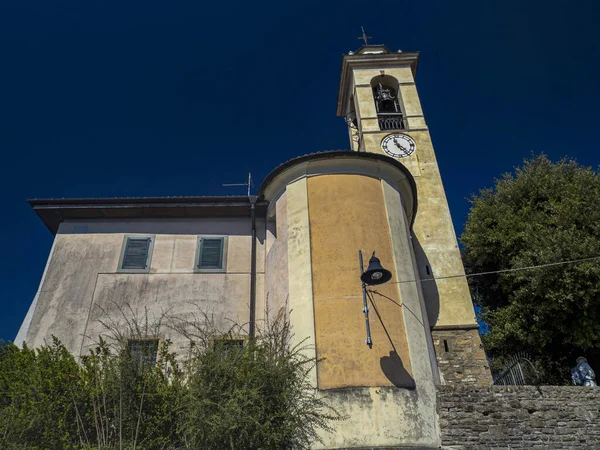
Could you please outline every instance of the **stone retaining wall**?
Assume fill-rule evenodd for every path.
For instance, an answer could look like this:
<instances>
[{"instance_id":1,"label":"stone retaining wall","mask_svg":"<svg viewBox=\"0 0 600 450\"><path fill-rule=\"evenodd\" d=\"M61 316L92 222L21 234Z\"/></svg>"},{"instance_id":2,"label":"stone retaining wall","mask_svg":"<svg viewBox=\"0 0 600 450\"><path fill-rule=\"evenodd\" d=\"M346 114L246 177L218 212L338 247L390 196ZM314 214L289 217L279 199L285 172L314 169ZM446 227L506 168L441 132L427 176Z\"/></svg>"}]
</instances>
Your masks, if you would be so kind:
<instances>
[{"instance_id":1,"label":"stone retaining wall","mask_svg":"<svg viewBox=\"0 0 600 450\"><path fill-rule=\"evenodd\" d=\"M479 449L501 450L510 449L600 449L600 388L592 388L569 386L447 386L438 386L438 406L443 448L468 450Z\"/></svg>"}]
</instances>

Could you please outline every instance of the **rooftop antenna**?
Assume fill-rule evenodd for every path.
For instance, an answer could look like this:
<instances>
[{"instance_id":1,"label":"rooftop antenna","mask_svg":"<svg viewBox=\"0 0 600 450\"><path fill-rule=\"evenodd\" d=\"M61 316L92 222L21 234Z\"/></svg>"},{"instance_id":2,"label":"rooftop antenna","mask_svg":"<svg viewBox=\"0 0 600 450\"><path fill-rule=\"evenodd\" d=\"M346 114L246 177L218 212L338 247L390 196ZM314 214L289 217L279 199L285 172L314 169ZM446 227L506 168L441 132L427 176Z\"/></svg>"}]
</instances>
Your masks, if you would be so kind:
<instances>
[{"instance_id":1,"label":"rooftop antenna","mask_svg":"<svg viewBox=\"0 0 600 450\"><path fill-rule=\"evenodd\" d=\"M247 186L247 194L250 198L251 192L251 188L253 185L251 173L249 171L248 175L248 179L247 183L223 184L222 186L225 187L244 186Z\"/></svg>"},{"instance_id":2,"label":"rooftop antenna","mask_svg":"<svg viewBox=\"0 0 600 450\"><path fill-rule=\"evenodd\" d=\"M368 39L372 39L372 37L366 35L366 33L363 26L361 26L362 34L362 36L358 37L359 41L361 38L365 43L365 45L368 45Z\"/></svg>"}]
</instances>

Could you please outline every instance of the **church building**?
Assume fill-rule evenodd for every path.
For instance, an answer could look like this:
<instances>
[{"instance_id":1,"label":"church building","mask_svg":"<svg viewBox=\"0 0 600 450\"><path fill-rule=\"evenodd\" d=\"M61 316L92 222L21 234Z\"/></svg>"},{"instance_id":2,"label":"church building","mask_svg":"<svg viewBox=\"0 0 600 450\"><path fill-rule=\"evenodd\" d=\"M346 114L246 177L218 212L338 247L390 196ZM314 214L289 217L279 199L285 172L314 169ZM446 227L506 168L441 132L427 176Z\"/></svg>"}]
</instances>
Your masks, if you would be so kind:
<instances>
[{"instance_id":1,"label":"church building","mask_svg":"<svg viewBox=\"0 0 600 450\"><path fill-rule=\"evenodd\" d=\"M382 45L366 45L343 56L336 114L348 124L349 150L310 153L282 163L266 177L255 196L62 199L35 199L28 202L55 237L38 290L15 341L37 347L54 334L77 356L87 354L102 330L99 317L118 314L125 307L158 315L166 311L181 318L192 313L196 304L224 324L229 319L248 324L250 336L267 315L284 309L289 315L295 342L308 342L307 352L320 361L310 375L311 381L347 420L334 423L335 433L321 432L325 444L316 448L338 449L357 448L440 448L441 436L436 404L436 386L447 384L491 385L492 380L478 332L478 326L431 138L414 84L420 53L392 51ZM392 278L381 284L380 272L362 288L359 250L366 270L373 252ZM172 339L175 351L183 352L185 343L166 327L147 339Z\"/></svg>"}]
</instances>

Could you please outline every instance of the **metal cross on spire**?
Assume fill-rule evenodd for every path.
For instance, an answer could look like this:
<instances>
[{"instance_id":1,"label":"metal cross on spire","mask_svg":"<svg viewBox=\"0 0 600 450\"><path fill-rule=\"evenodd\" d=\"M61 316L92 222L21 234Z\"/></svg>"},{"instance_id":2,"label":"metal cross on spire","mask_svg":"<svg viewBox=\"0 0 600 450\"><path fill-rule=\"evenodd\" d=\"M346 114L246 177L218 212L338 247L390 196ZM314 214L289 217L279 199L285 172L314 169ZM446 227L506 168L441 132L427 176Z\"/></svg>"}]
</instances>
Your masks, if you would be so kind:
<instances>
[{"instance_id":1,"label":"metal cross on spire","mask_svg":"<svg viewBox=\"0 0 600 450\"><path fill-rule=\"evenodd\" d=\"M363 26L361 26L362 34L363 35L357 38L360 39L364 40L366 46L367 44L368 46L368 39L372 39L372 37L366 35L366 33Z\"/></svg>"}]
</instances>

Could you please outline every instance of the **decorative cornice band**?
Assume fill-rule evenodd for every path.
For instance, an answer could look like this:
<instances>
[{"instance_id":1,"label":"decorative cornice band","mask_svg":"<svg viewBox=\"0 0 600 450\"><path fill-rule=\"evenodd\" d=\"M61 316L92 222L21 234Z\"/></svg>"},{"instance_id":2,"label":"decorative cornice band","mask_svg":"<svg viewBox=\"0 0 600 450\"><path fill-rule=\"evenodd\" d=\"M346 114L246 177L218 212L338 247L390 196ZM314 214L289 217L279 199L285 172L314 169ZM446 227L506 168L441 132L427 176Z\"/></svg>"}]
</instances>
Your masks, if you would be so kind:
<instances>
[{"instance_id":1,"label":"decorative cornice band","mask_svg":"<svg viewBox=\"0 0 600 450\"><path fill-rule=\"evenodd\" d=\"M412 132L430 131L427 129L429 128L411 128L413 129L403 130L381 130L363 131L362 134L387 134L385 135L392 133L404 133L409 134Z\"/></svg>"},{"instance_id":2,"label":"decorative cornice band","mask_svg":"<svg viewBox=\"0 0 600 450\"><path fill-rule=\"evenodd\" d=\"M414 82L399 82L398 85L401 86L407 86L416 85L416 83ZM355 88L362 87L373 87L369 84L367 83L363 83L361 84L357 84L356 83Z\"/></svg>"},{"instance_id":3,"label":"decorative cornice band","mask_svg":"<svg viewBox=\"0 0 600 450\"><path fill-rule=\"evenodd\" d=\"M430 327L432 331L442 331L463 330L470 330L479 329L480 325L478 324L467 324L463 325L442 325Z\"/></svg>"}]
</instances>

